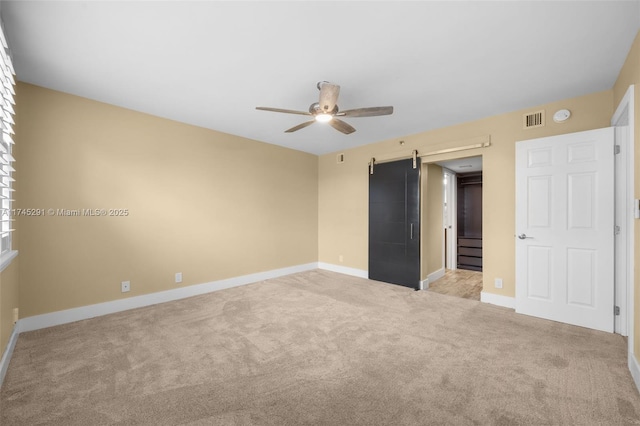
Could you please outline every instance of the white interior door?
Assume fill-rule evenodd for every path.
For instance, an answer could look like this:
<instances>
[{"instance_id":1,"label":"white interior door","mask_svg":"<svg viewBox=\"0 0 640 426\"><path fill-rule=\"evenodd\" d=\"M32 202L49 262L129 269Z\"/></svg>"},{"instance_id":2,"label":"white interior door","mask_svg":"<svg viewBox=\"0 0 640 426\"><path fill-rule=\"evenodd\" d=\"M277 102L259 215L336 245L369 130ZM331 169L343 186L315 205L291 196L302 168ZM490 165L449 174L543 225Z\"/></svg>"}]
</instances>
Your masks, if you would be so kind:
<instances>
[{"instance_id":1,"label":"white interior door","mask_svg":"<svg viewBox=\"0 0 640 426\"><path fill-rule=\"evenodd\" d=\"M614 128L596 130L524 141L516 143L516 312L580 326L611 332L614 326Z\"/></svg>"}]
</instances>

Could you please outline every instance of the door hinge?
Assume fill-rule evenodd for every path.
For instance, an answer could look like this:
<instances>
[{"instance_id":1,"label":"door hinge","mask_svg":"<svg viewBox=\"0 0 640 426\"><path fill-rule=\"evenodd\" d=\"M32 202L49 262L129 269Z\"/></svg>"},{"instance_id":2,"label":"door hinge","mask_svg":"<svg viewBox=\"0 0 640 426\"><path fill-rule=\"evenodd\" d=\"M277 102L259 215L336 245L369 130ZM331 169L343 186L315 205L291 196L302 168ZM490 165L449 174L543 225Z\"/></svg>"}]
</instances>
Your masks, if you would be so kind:
<instances>
[{"instance_id":1,"label":"door hinge","mask_svg":"<svg viewBox=\"0 0 640 426\"><path fill-rule=\"evenodd\" d=\"M614 314L615 316L619 316L620 314L620 307L618 306L614 306Z\"/></svg>"},{"instance_id":2,"label":"door hinge","mask_svg":"<svg viewBox=\"0 0 640 426\"><path fill-rule=\"evenodd\" d=\"M620 226L617 226L617 224L614 228L614 233L615 235L619 235L621 231L621 230Z\"/></svg>"},{"instance_id":3,"label":"door hinge","mask_svg":"<svg viewBox=\"0 0 640 426\"><path fill-rule=\"evenodd\" d=\"M620 145L614 145L614 155L620 154L621 150L621 149Z\"/></svg>"}]
</instances>

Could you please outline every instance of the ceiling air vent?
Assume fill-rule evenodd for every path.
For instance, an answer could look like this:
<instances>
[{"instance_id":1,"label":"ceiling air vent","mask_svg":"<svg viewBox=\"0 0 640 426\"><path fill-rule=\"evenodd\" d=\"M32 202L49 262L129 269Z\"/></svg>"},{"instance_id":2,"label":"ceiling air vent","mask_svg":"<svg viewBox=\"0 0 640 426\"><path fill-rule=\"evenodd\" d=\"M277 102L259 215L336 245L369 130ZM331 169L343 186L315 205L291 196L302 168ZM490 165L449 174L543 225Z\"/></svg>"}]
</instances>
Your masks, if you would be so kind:
<instances>
[{"instance_id":1,"label":"ceiling air vent","mask_svg":"<svg viewBox=\"0 0 640 426\"><path fill-rule=\"evenodd\" d=\"M540 111L529 113L523 115L523 128L526 129L538 127L543 127L545 124L545 115L544 110L540 110Z\"/></svg>"}]
</instances>

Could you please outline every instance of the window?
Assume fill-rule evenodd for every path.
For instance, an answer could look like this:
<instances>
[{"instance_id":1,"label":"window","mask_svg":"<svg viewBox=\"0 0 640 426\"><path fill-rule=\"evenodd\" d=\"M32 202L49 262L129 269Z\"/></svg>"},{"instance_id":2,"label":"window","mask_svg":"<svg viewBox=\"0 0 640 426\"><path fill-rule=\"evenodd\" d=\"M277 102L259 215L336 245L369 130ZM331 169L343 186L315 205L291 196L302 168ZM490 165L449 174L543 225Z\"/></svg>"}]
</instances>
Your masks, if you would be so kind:
<instances>
[{"instance_id":1,"label":"window","mask_svg":"<svg viewBox=\"0 0 640 426\"><path fill-rule=\"evenodd\" d=\"M11 236L13 220L12 207L13 180L12 174L15 170L12 166L14 159L12 155L12 149L14 142L12 137L14 121L13 119L15 103L14 99L15 93L14 88L15 82L14 77L15 73L3 28L0 28L0 126L2 134L0 140L0 259L6 259L11 253Z\"/></svg>"}]
</instances>

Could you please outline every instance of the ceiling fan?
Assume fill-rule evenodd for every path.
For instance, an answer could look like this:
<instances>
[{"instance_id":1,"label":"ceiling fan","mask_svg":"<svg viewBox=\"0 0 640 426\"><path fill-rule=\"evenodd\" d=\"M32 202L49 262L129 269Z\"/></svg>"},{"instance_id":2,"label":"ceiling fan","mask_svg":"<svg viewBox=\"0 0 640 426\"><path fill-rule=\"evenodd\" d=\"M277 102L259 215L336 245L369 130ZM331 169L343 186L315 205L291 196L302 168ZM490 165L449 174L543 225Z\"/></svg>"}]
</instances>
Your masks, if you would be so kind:
<instances>
[{"instance_id":1,"label":"ceiling fan","mask_svg":"<svg viewBox=\"0 0 640 426\"><path fill-rule=\"evenodd\" d=\"M342 111L338 108L337 101L340 89L340 86L326 81L317 82L317 87L320 92L319 101L311 104L308 111L309 112L277 108L265 107L256 107L257 110L312 116L312 120L304 122L285 131L287 133L291 133L306 127L316 122L327 122L335 129L345 134L353 133L356 129L347 123L337 117L367 117L389 115L393 113L393 106L388 106L360 108Z\"/></svg>"}]
</instances>

